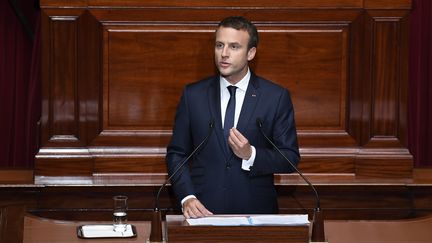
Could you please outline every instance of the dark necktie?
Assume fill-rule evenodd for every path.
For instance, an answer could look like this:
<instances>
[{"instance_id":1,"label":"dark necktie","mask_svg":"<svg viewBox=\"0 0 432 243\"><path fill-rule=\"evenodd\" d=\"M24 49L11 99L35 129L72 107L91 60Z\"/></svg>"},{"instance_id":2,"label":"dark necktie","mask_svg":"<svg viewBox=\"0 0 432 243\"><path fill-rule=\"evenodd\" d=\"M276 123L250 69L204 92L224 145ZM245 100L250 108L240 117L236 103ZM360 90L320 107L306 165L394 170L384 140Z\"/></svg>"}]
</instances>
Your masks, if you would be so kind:
<instances>
[{"instance_id":1,"label":"dark necktie","mask_svg":"<svg viewBox=\"0 0 432 243\"><path fill-rule=\"evenodd\" d=\"M228 142L229 132L232 127L234 127L235 106L236 101L235 96L237 87L231 85L227 87L230 93L230 97L226 110L224 122L224 133L228 149L229 149Z\"/></svg>"}]
</instances>

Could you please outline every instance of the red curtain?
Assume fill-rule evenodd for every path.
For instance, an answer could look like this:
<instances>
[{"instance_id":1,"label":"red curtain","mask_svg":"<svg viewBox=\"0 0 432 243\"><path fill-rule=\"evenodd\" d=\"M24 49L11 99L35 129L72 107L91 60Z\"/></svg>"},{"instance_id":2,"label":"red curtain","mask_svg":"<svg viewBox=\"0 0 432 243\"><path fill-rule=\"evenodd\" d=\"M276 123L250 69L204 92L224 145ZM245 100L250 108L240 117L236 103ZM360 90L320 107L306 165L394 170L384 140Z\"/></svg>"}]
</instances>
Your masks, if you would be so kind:
<instances>
[{"instance_id":1,"label":"red curtain","mask_svg":"<svg viewBox=\"0 0 432 243\"><path fill-rule=\"evenodd\" d=\"M415 167L423 167L432 166L432 73L432 1L428 0L414 0L410 21L410 49L409 72L409 90L408 117L408 145L412 154L414 154Z\"/></svg>"},{"instance_id":2,"label":"red curtain","mask_svg":"<svg viewBox=\"0 0 432 243\"><path fill-rule=\"evenodd\" d=\"M39 15L40 12L34 1L24 0L14 0L12 5L8 0L1 0L0 3L0 167L32 168L34 163L34 158L37 148L37 123L39 119L41 106L40 83L40 55L41 50L40 46ZM33 32L33 37L28 33ZM21 14L21 19L17 17Z\"/></svg>"}]
</instances>

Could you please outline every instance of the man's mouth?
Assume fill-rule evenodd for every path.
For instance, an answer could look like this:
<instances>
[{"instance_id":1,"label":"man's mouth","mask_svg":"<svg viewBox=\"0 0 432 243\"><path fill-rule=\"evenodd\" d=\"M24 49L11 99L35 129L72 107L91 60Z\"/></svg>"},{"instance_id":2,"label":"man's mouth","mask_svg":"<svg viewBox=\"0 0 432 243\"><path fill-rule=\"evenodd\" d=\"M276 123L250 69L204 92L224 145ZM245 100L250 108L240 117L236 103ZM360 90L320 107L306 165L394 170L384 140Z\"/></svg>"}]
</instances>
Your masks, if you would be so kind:
<instances>
[{"instance_id":1,"label":"man's mouth","mask_svg":"<svg viewBox=\"0 0 432 243\"><path fill-rule=\"evenodd\" d=\"M232 64L225 62L219 62L219 66L223 68L226 68L230 66Z\"/></svg>"}]
</instances>

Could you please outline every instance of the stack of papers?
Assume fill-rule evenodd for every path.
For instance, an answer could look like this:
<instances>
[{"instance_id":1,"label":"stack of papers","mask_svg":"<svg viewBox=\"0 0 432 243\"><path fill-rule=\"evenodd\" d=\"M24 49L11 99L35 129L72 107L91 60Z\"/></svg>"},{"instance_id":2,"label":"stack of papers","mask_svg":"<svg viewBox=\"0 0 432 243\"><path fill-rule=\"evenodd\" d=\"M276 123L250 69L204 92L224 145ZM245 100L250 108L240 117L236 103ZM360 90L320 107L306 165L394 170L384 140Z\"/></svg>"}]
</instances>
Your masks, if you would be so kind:
<instances>
[{"instance_id":1,"label":"stack of papers","mask_svg":"<svg viewBox=\"0 0 432 243\"><path fill-rule=\"evenodd\" d=\"M308 215L306 214L298 214L294 215L265 215L243 216L212 216L201 218L187 219L188 224L193 226L200 225L225 226L259 226L266 225L273 226L282 225L286 226L305 225L309 224Z\"/></svg>"}]
</instances>

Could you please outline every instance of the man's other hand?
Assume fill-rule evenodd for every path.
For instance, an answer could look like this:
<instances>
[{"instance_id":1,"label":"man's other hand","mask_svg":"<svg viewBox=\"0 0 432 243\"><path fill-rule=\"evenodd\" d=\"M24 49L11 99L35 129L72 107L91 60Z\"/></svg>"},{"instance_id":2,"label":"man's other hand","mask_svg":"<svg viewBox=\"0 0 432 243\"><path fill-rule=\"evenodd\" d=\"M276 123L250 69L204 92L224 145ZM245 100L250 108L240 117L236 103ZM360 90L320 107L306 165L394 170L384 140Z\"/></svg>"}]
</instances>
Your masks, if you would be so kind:
<instances>
[{"instance_id":1,"label":"man's other hand","mask_svg":"<svg viewBox=\"0 0 432 243\"><path fill-rule=\"evenodd\" d=\"M197 218L213 215L213 213L206 209L204 206L198 199L194 198L189 198L191 199L186 200L183 205L183 214L185 217L186 218Z\"/></svg>"}]
</instances>

